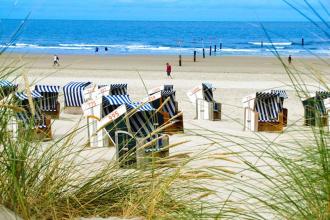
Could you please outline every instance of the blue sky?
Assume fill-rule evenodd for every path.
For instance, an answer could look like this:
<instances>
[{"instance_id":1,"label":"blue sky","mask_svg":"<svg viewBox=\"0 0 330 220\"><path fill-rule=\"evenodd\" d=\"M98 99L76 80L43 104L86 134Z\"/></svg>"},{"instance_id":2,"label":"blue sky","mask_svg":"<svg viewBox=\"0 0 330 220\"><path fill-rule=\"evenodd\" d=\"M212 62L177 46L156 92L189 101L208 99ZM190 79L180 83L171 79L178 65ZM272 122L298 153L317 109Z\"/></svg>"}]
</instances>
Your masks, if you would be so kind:
<instances>
[{"instance_id":1,"label":"blue sky","mask_svg":"<svg viewBox=\"0 0 330 220\"><path fill-rule=\"evenodd\" d=\"M302 21L305 19L281 0L0 0L0 18L23 18L31 11L31 19L62 19L95 20L147 20L204 21ZM308 1L320 11L323 9L318 2L322 1L325 7L330 8L330 4L328 0L310 0ZM303 0L288 0L300 8L304 9Z\"/></svg>"}]
</instances>

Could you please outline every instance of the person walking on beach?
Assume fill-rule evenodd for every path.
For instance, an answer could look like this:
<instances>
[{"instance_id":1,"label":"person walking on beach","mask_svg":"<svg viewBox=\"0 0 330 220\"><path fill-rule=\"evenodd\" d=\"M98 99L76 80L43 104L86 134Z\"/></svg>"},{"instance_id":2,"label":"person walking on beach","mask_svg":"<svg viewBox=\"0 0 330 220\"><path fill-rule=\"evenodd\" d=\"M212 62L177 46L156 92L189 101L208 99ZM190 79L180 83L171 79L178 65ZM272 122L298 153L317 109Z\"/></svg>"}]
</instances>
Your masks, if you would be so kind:
<instances>
[{"instance_id":1,"label":"person walking on beach","mask_svg":"<svg viewBox=\"0 0 330 220\"><path fill-rule=\"evenodd\" d=\"M54 68L56 66L60 66L59 62L59 58L56 54L55 56L54 54L53 63Z\"/></svg>"},{"instance_id":2,"label":"person walking on beach","mask_svg":"<svg viewBox=\"0 0 330 220\"><path fill-rule=\"evenodd\" d=\"M171 75L172 69L171 65L168 63L166 63L166 67L167 77L173 79Z\"/></svg>"},{"instance_id":3,"label":"person walking on beach","mask_svg":"<svg viewBox=\"0 0 330 220\"><path fill-rule=\"evenodd\" d=\"M288 63L291 64L292 62L292 56L290 54L288 58Z\"/></svg>"}]
</instances>

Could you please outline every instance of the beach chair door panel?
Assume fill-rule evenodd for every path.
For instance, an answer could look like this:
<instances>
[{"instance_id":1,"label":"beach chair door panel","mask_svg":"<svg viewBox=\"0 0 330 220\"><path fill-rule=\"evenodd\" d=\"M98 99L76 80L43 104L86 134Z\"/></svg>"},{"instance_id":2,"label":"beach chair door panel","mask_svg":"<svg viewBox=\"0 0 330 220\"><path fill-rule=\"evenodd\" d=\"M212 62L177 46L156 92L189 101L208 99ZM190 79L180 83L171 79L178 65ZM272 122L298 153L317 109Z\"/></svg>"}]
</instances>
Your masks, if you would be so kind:
<instances>
[{"instance_id":1,"label":"beach chair door panel","mask_svg":"<svg viewBox=\"0 0 330 220\"><path fill-rule=\"evenodd\" d=\"M245 108L245 114L244 118L245 120L244 124L245 124L244 130L253 131L257 131L258 117L256 113L252 110L249 108Z\"/></svg>"},{"instance_id":2,"label":"beach chair door panel","mask_svg":"<svg viewBox=\"0 0 330 220\"><path fill-rule=\"evenodd\" d=\"M137 163L136 152L137 141L136 140L130 133L122 131L117 131L115 134L115 139L116 145L117 151L116 149L117 160L119 160L121 168L122 167L129 167L136 164Z\"/></svg>"}]
</instances>

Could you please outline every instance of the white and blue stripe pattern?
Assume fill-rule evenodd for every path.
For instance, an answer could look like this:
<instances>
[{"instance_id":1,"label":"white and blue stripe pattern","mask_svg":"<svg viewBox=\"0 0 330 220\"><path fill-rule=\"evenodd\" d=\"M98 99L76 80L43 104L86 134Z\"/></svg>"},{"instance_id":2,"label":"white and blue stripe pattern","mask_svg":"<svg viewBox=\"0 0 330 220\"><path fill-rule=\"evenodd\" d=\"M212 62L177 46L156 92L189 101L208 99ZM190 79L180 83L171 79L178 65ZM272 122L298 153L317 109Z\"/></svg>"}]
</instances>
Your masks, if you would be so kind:
<instances>
[{"instance_id":1,"label":"white and blue stripe pattern","mask_svg":"<svg viewBox=\"0 0 330 220\"><path fill-rule=\"evenodd\" d=\"M60 91L60 86L43 85L42 85L37 85L34 87L36 88L34 89L40 93L59 93Z\"/></svg>"},{"instance_id":2,"label":"white and blue stripe pattern","mask_svg":"<svg viewBox=\"0 0 330 220\"><path fill-rule=\"evenodd\" d=\"M113 95L127 95L127 89L128 85L126 84L111 84L110 87L110 91L111 89L110 94Z\"/></svg>"},{"instance_id":3,"label":"white and blue stripe pattern","mask_svg":"<svg viewBox=\"0 0 330 220\"><path fill-rule=\"evenodd\" d=\"M270 91L272 92L258 92L256 98L256 104L255 109L259 114L259 121L264 122L278 122L279 120L279 114L283 109L283 105L284 93L280 94L279 92L274 92Z\"/></svg>"},{"instance_id":4,"label":"white and blue stripe pattern","mask_svg":"<svg viewBox=\"0 0 330 220\"><path fill-rule=\"evenodd\" d=\"M35 90L42 94L43 98L41 100L41 110L47 112L54 112L57 110L57 106L56 106L58 99L58 95L60 90L60 86L39 85L38 85L36 85L35 88Z\"/></svg>"},{"instance_id":5,"label":"white and blue stripe pattern","mask_svg":"<svg viewBox=\"0 0 330 220\"><path fill-rule=\"evenodd\" d=\"M39 127L40 128L46 128L46 121L45 117L41 112L40 105L40 101L43 97L39 92L34 90L35 91L31 91L31 96L34 101L35 110L35 114L33 122L35 126ZM25 112L21 112L17 113L18 119L22 121L25 125L29 125L32 115L29 104L28 103L28 97L25 92L18 92L14 94L21 102L22 107L25 109Z\"/></svg>"},{"instance_id":6,"label":"white and blue stripe pattern","mask_svg":"<svg viewBox=\"0 0 330 220\"><path fill-rule=\"evenodd\" d=\"M271 90L271 94L273 94L277 95L281 98L286 99L288 98L288 96L285 90Z\"/></svg>"},{"instance_id":7,"label":"white and blue stripe pattern","mask_svg":"<svg viewBox=\"0 0 330 220\"><path fill-rule=\"evenodd\" d=\"M21 100L21 101L28 100L28 97L26 93L24 92L16 92L15 95L17 98ZM31 95L33 99L41 98L43 97L38 91L34 90L32 92L31 90Z\"/></svg>"},{"instance_id":8,"label":"white and blue stripe pattern","mask_svg":"<svg viewBox=\"0 0 330 220\"><path fill-rule=\"evenodd\" d=\"M172 117L176 115L175 97L176 91L170 90L165 90L161 92L161 96L162 96L164 102L167 98L169 98L168 102L163 106L163 111L169 113L170 117Z\"/></svg>"},{"instance_id":9,"label":"white and blue stripe pattern","mask_svg":"<svg viewBox=\"0 0 330 220\"><path fill-rule=\"evenodd\" d=\"M0 87L16 87L14 84L7 80L0 80Z\"/></svg>"},{"instance_id":10,"label":"white and blue stripe pattern","mask_svg":"<svg viewBox=\"0 0 330 220\"><path fill-rule=\"evenodd\" d=\"M84 103L83 94L83 90L92 83L90 82L71 82L69 83L63 87L64 96L65 106L68 107L82 107L80 106Z\"/></svg>"},{"instance_id":11,"label":"white and blue stripe pattern","mask_svg":"<svg viewBox=\"0 0 330 220\"><path fill-rule=\"evenodd\" d=\"M207 83L203 83L202 85L203 89L203 94L204 100L208 102L212 102L214 101L213 94L213 89L212 85Z\"/></svg>"}]
</instances>

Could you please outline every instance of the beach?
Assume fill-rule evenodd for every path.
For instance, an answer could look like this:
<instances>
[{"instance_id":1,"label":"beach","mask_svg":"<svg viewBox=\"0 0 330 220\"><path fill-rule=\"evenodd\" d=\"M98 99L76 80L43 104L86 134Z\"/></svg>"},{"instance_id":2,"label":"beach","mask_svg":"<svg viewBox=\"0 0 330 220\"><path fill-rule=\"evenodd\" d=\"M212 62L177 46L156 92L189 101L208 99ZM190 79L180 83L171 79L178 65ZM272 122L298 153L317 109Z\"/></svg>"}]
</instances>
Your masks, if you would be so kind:
<instances>
[{"instance_id":1,"label":"beach","mask_svg":"<svg viewBox=\"0 0 330 220\"><path fill-rule=\"evenodd\" d=\"M118 56L59 55L60 61L60 67L52 67L52 55L11 54L0 58L0 63L13 68L18 65L25 65L15 73L27 75L32 89L34 84L58 85L62 86L72 81L90 81L99 85L118 83L128 83L128 93L133 101L140 101L147 96L147 90L162 85L174 85L179 108L183 113L185 133L170 136L170 144L185 142L178 147L170 150L170 155L187 152L192 155L201 153L209 155L209 159L199 160L190 165L198 167L216 165L211 155L224 153L243 152L245 147L253 147L260 153L244 155L253 163L258 161L258 165L262 164L259 158L268 145L263 144L249 145L237 145L241 142L245 144L248 139L273 141L278 144L286 144L288 140L293 141L292 137L298 138L302 131L309 133L311 129L303 126L304 109L301 100L297 97L291 85L291 81L281 63L276 57L229 57L215 56L204 59L198 57L197 62L193 62L192 57L183 56L183 66L178 66L178 56L144 56L140 55ZM261 90L282 89L286 90L289 97L284 103L284 107L288 109L288 126L283 133L272 133L243 131L243 113L242 98ZM214 96L215 100L222 103L222 121L195 120L195 109L186 94L190 89L206 82L210 83L215 87ZM88 139L87 130L83 128L76 133L73 144L75 148L84 149L76 159L78 163L85 164L87 175L98 169L98 165L90 166L91 163L112 161L117 153L114 147L106 148L85 148ZM301 75L312 91L319 90L318 85L313 82L312 77L306 70L312 67L327 78L330 74L326 64L329 60L293 57L293 64L290 68L307 72ZM52 128L54 140L59 140L78 127L84 127L87 120L81 115L72 115L61 112L60 119L54 121ZM240 179L249 174L241 171L245 168L242 164L235 164L226 160L222 161L217 160L216 164L228 169L240 172ZM235 187L225 182L221 185L213 186L217 193L218 199L226 199ZM172 65L172 73L173 79L167 79L165 71L167 61ZM23 76L14 81L23 89ZM59 99L63 109L63 95L61 92ZM282 61L288 62L285 56Z\"/></svg>"},{"instance_id":2,"label":"beach","mask_svg":"<svg viewBox=\"0 0 330 220\"><path fill-rule=\"evenodd\" d=\"M14 60L25 66L17 72L27 74L31 84L42 84L63 86L71 81L90 81L96 84L127 83L129 96L135 101L139 101L147 96L146 90L165 84L173 84L175 89L179 108L183 111L186 131L193 128L197 124L208 129L215 130L232 134L251 135L251 132L243 132L243 113L242 98L258 91L273 89L286 89L290 99L285 101L285 106L289 111L289 125L303 126L303 107L301 102L290 85L290 80L280 61L273 57L208 57L203 60L200 56L194 64L192 57L184 56L182 67L178 66L178 56L116 56L60 55L60 67L56 68L52 67L52 55L33 55L13 54L2 57L0 61L8 64ZM205 82L212 83L215 88L214 99L223 104L222 121L195 121L195 109L186 94L192 88ZM292 67L303 70L311 66L321 72L327 77L329 73L326 62L321 60L305 58L294 58ZM55 137L59 138L74 126L74 122L78 122L81 116L61 114L61 118L67 120L55 120L53 131ZM165 71L167 61L172 64L173 72L173 79L167 79ZM302 77L311 85L311 90L318 90L318 84L313 84L310 73ZM264 135L275 138L278 134L264 133ZM15 81L22 86L24 81L20 78ZM170 139L175 141L180 139L180 135ZM63 94L59 99L63 108ZM87 138L82 132L81 139ZM283 60L287 62L285 56Z\"/></svg>"}]
</instances>

